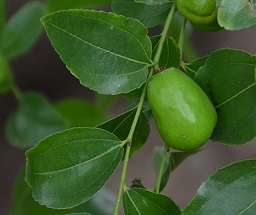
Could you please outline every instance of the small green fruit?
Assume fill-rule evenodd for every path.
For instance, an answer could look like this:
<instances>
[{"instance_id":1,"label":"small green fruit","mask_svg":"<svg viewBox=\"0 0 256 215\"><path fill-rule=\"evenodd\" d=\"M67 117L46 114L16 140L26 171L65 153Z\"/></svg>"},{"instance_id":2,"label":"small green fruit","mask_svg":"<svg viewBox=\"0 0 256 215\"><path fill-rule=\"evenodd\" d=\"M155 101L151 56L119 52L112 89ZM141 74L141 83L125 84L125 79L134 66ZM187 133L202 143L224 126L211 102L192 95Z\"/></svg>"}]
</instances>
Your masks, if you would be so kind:
<instances>
[{"instance_id":1,"label":"small green fruit","mask_svg":"<svg viewBox=\"0 0 256 215\"><path fill-rule=\"evenodd\" d=\"M189 20L194 28L200 31L209 32L217 31L221 29L221 28L218 23L217 18L217 12L216 1L214 0L177 0L177 8L180 13L187 19Z\"/></svg>"},{"instance_id":2,"label":"small green fruit","mask_svg":"<svg viewBox=\"0 0 256 215\"><path fill-rule=\"evenodd\" d=\"M217 121L217 115L214 107L210 100L203 90L191 79L179 70L175 68L170 68L152 77L149 82L147 91L147 95L158 130L164 142L173 148L186 151L198 149L210 138Z\"/></svg>"}]
</instances>

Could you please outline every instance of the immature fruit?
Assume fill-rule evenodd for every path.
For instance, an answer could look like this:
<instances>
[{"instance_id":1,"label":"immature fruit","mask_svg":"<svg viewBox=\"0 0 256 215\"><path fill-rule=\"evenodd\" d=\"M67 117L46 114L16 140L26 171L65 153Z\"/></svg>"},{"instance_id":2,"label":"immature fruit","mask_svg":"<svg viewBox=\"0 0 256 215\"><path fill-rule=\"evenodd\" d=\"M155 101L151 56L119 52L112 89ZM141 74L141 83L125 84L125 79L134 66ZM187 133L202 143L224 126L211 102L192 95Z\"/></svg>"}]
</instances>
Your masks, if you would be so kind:
<instances>
[{"instance_id":1,"label":"immature fruit","mask_svg":"<svg viewBox=\"0 0 256 215\"><path fill-rule=\"evenodd\" d=\"M217 18L217 12L216 1L214 0L177 0L177 8L180 13L191 22L192 26L196 29L200 31L211 32L220 30L221 28L218 23Z\"/></svg>"},{"instance_id":2,"label":"immature fruit","mask_svg":"<svg viewBox=\"0 0 256 215\"><path fill-rule=\"evenodd\" d=\"M166 144L173 148L186 151L190 150L194 150L202 146L210 137L216 124L217 116L215 109L208 97L202 89L191 79L179 70L175 68L170 68L152 77L148 85L147 94L151 108L159 133Z\"/></svg>"}]
</instances>

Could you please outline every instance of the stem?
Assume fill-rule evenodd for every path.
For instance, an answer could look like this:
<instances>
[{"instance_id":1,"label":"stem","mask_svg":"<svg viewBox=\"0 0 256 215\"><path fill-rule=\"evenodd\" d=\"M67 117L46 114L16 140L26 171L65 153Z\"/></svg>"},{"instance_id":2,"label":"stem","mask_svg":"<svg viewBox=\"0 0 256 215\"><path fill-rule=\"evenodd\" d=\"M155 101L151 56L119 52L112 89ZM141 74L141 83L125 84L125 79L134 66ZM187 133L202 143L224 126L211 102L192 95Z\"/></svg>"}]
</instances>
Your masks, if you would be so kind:
<instances>
[{"instance_id":1,"label":"stem","mask_svg":"<svg viewBox=\"0 0 256 215\"><path fill-rule=\"evenodd\" d=\"M174 2L170 11L166 20L163 31L162 32L161 37L159 41L158 47L157 48L156 53L154 57L153 61L155 65L154 64L154 69L157 70L159 69L159 61L163 47L165 39L167 35L169 27L171 23L172 18L176 10L176 3Z\"/></svg>"},{"instance_id":2,"label":"stem","mask_svg":"<svg viewBox=\"0 0 256 215\"><path fill-rule=\"evenodd\" d=\"M22 94L19 88L13 83L12 86L12 92L14 96L18 102L21 100Z\"/></svg>"},{"instance_id":3,"label":"stem","mask_svg":"<svg viewBox=\"0 0 256 215\"><path fill-rule=\"evenodd\" d=\"M122 194L122 191L125 183L126 175L128 164L129 158L132 142L133 137L138 120L141 112L146 95L147 89L147 87L149 80L153 74L153 69L152 69L149 74L140 99L136 112L132 125L130 131L126 140L127 145L125 157L123 167L120 184L119 188L118 195L115 208L114 215L118 215L118 212Z\"/></svg>"},{"instance_id":4,"label":"stem","mask_svg":"<svg viewBox=\"0 0 256 215\"><path fill-rule=\"evenodd\" d=\"M154 69L152 69L151 70L149 74L142 93L136 112L130 131L126 140L127 145L124 162L123 167L120 184L116 203L114 213L114 215L118 215L119 208L122 194L123 188L125 185L126 174L128 165L129 158L132 142L133 137L139 117L141 113L146 95L147 89L148 84L150 79L153 74L154 70L155 69L159 69L159 61L163 47L164 41L167 35L168 31L171 21L176 9L176 5L174 2L170 12L168 16L162 33L161 36L158 47L157 46L156 54L153 61L154 63Z\"/></svg>"},{"instance_id":5,"label":"stem","mask_svg":"<svg viewBox=\"0 0 256 215\"><path fill-rule=\"evenodd\" d=\"M183 21L180 33L179 42L180 54L182 60L183 49L184 41L185 30L186 24L186 18L184 18Z\"/></svg>"},{"instance_id":6,"label":"stem","mask_svg":"<svg viewBox=\"0 0 256 215\"><path fill-rule=\"evenodd\" d=\"M169 148L167 144L165 144L164 151L162 159L161 164L159 171L157 180L155 188L155 192L158 193L160 192L161 181L162 179L164 167L167 153L169 149Z\"/></svg>"}]
</instances>

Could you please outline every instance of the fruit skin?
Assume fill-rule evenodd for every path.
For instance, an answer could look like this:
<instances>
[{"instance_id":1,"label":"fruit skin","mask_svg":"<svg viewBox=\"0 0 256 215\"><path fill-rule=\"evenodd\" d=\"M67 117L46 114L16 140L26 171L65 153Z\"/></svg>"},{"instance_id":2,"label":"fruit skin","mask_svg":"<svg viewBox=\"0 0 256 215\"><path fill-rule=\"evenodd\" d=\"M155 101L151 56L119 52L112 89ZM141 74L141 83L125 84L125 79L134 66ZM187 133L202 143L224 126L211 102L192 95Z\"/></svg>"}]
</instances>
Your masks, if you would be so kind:
<instances>
[{"instance_id":1,"label":"fruit skin","mask_svg":"<svg viewBox=\"0 0 256 215\"><path fill-rule=\"evenodd\" d=\"M179 70L175 68L170 68L162 72L151 77L147 90L147 95L156 124L160 135L166 144L175 149L186 151L194 150L199 148L210 138L217 121L217 114L215 109L209 98L201 88L191 79Z\"/></svg>"},{"instance_id":2,"label":"fruit skin","mask_svg":"<svg viewBox=\"0 0 256 215\"><path fill-rule=\"evenodd\" d=\"M189 20L194 28L200 31L209 32L217 31L221 29L221 28L218 23L217 18L217 10L216 1L214 0L177 0L177 8L180 13L187 19Z\"/></svg>"}]
</instances>

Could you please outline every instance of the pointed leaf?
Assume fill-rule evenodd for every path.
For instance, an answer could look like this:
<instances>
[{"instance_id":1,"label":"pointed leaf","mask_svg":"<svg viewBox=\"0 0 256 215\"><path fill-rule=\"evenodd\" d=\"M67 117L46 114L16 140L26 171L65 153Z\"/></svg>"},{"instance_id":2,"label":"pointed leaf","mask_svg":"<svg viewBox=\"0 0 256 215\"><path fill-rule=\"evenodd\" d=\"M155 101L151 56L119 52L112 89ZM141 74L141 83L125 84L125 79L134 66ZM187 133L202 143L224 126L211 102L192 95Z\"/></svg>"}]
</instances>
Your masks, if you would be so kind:
<instances>
[{"instance_id":1,"label":"pointed leaf","mask_svg":"<svg viewBox=\"0 0 256 215\"><path fill-rule=\"evenodd\" d=\"M74 127L91 127L103 122L108 119L108 118L107 114L92 104L81 99L64 99L66 100L59 101L55 104L55 108L66 121L68 125L69 128Z\"/></svg>"},{"instance_id":2,"label":"pointed leaf","mask_svg":"<svg viewBox=\"0 0 256 215\"><path fill-rule=\"evenodd\" d=\"M133 109L118 116L100 125L98 125L98 127L108 131L116 135L119 139L124 140L127 138L136 113L136 109ZM131 148L130 155L131 156L142 147L145 143L147 139L150 132L150 129L148 121L143 113L142 113L139 118L135 131L133 139Z\"/></svg>"},{"instance_id":3,"label":"pointed leaf","mask_svg":"<svg viewBox=\"0 0 256 215\"><path fill-rule=\"evenodd\" d=\"M123 197L123 206L125 214L126 215L139 215L143 214L158 215L180 215L181 213L177 205L169 198L164 195L155 193L139 188L131 188L133 189L128 189L124 192Z\"/></svg>"},{"instance_id":4,"label":"pointed leaf","mask_svg":"<svg viewBox=\"0 0 256 215\"><path fill-rule=\"evenodd\" d=\"M51 105L44 96L38 93L32 92L27 92L22 95L19 106L16 112L12 114L7 122L6 126L6 130L7 138L14 146L21 148L28 148L34 146L39 141L45 137L55 132L61 131L67 127L63 119Z\"/></svg>"},{"instance_id":5,"label":"pointed leaf","mask_svg":"<svg viewBox=\"0 0 256 215\"><path fill-rule=\"evenodd\" d=\"M26 181L32 188L34 198L41 204L51 208L62 209L71 208L87 201L99 191L114 172L120 162L123 155L123 149L120 140L114 135L104 130L93 128L73 128L62 132L56 133L46 138L33 148L26 152L27 161L26 176Z\"/></svg>"},{"instance_id":6,"label":"pointed leaf","mask_svg":"<svg viewBox=\"0 0 256 215\"><path fill-rule=\"evenodd\" d=\"M149 5L156 5L160 4L167 3L170 1L168 0L134 0L135 2L140 3L146 4Z\"/></svg>"},{"instance_id":7,"label":"pointed leaf","mask_svg":"<svg viewBox=\"0 0 256 215\"><path fill-rule=\"evenodd\" d=\"M151 64L150 58L151 54L151 43L147 34L147 30L142 24L135 20L130 19L110 13L80 10L70 10L68 11L61 11L44 17L42 20L48 35L54 47L71 72L78 78L83 85L102 94L117 94L126 93L140 87L146 80L148 72L148 65Z\"/></svg>"},{"instance_id":8,"label":"pointed leaf","mask_svg":"<svg viewBox=\"0 0 256 215\"><path fill-rule=\"evenodd\" d=\"M185 152L175 152L167 153L166 159L165 160L164 169L161 181L160 190L161 191L164 189L168 182L171 172L183 161L188 157L198 152L200 150L195 150L197 151ZM155 147L153 153L152 160L152 164L154 168L157 177L159 171L162 160L162 157L164 152L164 148L162 147Z\"/></svg>"},{"instance_id":9,"label":"pointed leaf","mask_svg":"<svg viewBox=\"0 0 256 215\"><path fill-rule=\"evenodd\" d=\"M35 1L26 4L15 14L11 18L8 22L4 27L0 36L0 50L3 55L8 59L12 59L28 51L33 45L39 37L42 30L42 26L40 22L40 18L44 15L44 6L42 3Z\"/></svg>"},{"instance_id":10,"label":"pointed leaf","mask_svg":"<svg viewBox=\"0 0 256 215\"><path fill-rule=\"evenodd\" d=\"M196 195L192 202L184 209L182 215L212 215L219 214L232 215L237 214L242 215L251 215L255 213L256 209L256 191L255 187L256 185L255 181L256 175L256 160L248 160L235 163L230 165L219 170L205 182L201 186L198 190Z\"/></svg>"},{"instance_id":11,"label":"pointed leaf","mask_svg":"<svg viewBox=\"0 0 256 215\"><path fill-rule=\"evenodd\" d=\"M211 138L216 141L226 144L235 145L240 145L252 140L256 135L256 98L256 89L255 74L256 57L248 53L242 51L229 49L222 49L217 51L216 51L210 55L204 66L199 69L194 80L198 83L211 99L217 110L218 120L216 127Z\"/></svg>"},{"instance_id":12,"label":"pointed leaf","mask_svg":"<svg viewBox=\"0 0 256 215\"><path fill-rule=\"evenodd\" d=\"M251 0L243 0L245 1L237 0L233 0L231 5L230 0L222 0L218 12L218 21L220 25L221 26L228 30L237 30L249 27L255 24L256 24L256 18L255 1Z\"/></svg>"},{"instance_id":13,"label":"pointed leaf","mask_svg":"<svg viewBox=\"0 0 256 215\"><path fill-rule=\"evenodd\" d=\"M174 67L179 68L180 64L180 60L181 56L180 55L180 51L174 39L170 37L169 37L165 39L165 40L159 63L160 68L165 68ZM155 55L158 44L159 44L160 36L153 36L155 37L151 37L151 39L153 50L153 56Z\"/></svg>"},{"instance_id":14,"label":"pointed leaf","mask_svg":"<svg viewBox=\"0 0 256 215\"><path fill-rule=\"evenodd\" d=\"M136 19L140 21L142 23L147 27L153 27L164 22L171 8L172 4L173 3L168 3L161 5L148 5L137 3L133 0L113 0L112 3L112 9L115 13Z\"/></svg>"},{"instance_id":15,"label":"pointed leaf","mask_svg":"<svg viewBox=\"0 0 256 215\"><path fill-rule=\"evenodd\" d=\"M48 0L47 3L47 8L49 13L51 13L60 10L76 9L83 8L89 6L98 6L107 4L111 2L111 0L96 0L98 1L92 0Z\"/></svg>"}]
</instances>

